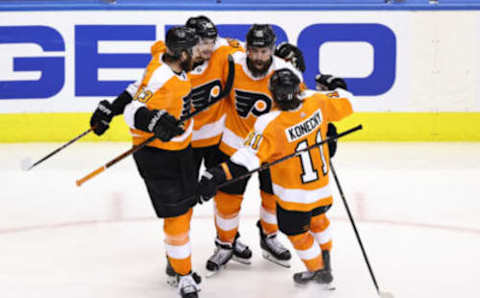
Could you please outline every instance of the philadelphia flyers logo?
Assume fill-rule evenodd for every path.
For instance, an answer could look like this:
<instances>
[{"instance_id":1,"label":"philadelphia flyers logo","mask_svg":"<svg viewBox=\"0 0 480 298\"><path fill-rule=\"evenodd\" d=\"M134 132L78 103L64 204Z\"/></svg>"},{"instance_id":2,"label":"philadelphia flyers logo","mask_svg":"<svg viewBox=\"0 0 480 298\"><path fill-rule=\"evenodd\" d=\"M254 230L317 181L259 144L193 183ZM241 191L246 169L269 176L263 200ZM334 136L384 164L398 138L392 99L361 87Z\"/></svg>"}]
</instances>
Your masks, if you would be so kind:
<instances>
[{"instance_id":1,"label":"philadelphia flyers logo","mask_svg":"<svg viewBox=\"0 0 480 298\"><path fill-rule=\"evenodd\" d=\"M269 112L272 106L272 102L271 98L266 95L262 93L258 93L247 91L243 91L235 89L236 109L239 116L247 118L251 112L256 117Z\"/></svg>"},{"instance_id":2,"label":"philadelphia flyers logo","mask_svg":"<svg viewBox=\"0 0 480 298\"><path fill-rule=\"evenodd\" d=\"M189 93L189 94L182 98L183 99L182 110L181 119L185 119L190 113L191 109L191 93Z\"/></svg>"},{"instance_id":3,"label":"philadelphia flyers logo","mask_svg":"<svg viewBox=\"0 0 480 298\"><path fill-rule=\"evenodd\" d=\"M221 92L221 84L220 80L214 80L200 86L193 88L191 92L191 98L193 106L196 110L200 109L218 100Z\"/></svg>"}]
</instances>

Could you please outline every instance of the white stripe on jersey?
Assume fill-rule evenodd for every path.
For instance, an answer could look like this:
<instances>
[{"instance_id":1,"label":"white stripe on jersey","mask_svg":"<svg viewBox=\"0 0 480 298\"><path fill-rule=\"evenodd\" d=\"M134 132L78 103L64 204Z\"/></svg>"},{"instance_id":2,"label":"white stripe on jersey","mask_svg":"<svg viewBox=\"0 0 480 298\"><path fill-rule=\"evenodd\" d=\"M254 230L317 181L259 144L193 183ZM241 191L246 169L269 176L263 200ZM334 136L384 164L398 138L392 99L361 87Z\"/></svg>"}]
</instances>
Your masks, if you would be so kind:
<instances>
[{"instance_id":1,"label":"white stripe on jersey","mask_svg":"<svg viewBox=\"0 0 480 298\"><path fill-rule=\"evenodd\" d=\"M211 138L219 135L223 132L225 124L226 115L223 115L220 119L215 122L207 124L203 126L199 129L197 130L193 130L192 141L194 141Z\"/></svg>"},{"instance_id":2,"label":"white stripe on jersey","mask_svg":"<svg viewBox=\"0 0 480 298\"><path fill-rule=\"evenodd\" d=\"M273 190L274 194L278 196L282 201L295 203L308 204L316 202L319 200L327 198L332 196L331 187L330 186L330 181L326 186L316 189L312 190L294 189L284 188L272 182Z\"/></svg>"}]
</instances>

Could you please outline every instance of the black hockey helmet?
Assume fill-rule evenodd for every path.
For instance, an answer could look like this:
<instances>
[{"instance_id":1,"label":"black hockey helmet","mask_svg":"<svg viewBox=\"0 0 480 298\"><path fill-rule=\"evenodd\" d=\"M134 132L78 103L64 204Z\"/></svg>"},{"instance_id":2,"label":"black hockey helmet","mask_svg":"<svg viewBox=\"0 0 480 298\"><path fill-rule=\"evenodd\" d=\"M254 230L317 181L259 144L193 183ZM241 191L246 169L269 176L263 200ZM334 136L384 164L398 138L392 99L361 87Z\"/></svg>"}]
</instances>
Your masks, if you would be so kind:
<instances>
[{"instance_id":1,"label":"black hockey helmet","mask_svg":"<svg viewBox=\"0 0 480 298\"><path fill-rule=\"evenodd\" d=\"M189 28L192 28L195 32L200 38L207 38L216 39L218 35L218 31L215 25L208 17L201 15L202 16L193 17L189 18L186 23L185 26Z\"/></svg>"},{"instance_id":2,"label":"black hockey helmet","mask_svg":"<svg viewBox=\"0 0 480 298\"><path fill-rule=\"evenodd\" d=\"M275 71L270 79L269 89L272 93L275 102L279 105L282 110L286 110L291 109L297 107L300 102L298 95L300 92L300 80L298 76L291 70L287 68L283 68Z\"/></svg>"},{"instance_id":3,"label":"black hockey helmet","mask_svg":"<svg viewBox=\"0 0 480 298\"><path fill-rule=\"evenodd\" d=\"M276 40L276 36L271 26L267 24L253 24L249 30L246 37L247 47L266 47L273 48Z\"/></svg>"},{"instance_id":4,"label":"black hockey helmet","mask_svg":"<svg viewBox=\"0 0 480 298\"><path fill-rule=\"evenodd\" d=\"M175 56L180 56L183 51L187 51L192 56L192 49L198 42L198 38L195 33L194 30L185 26L180 26L178 27L174 27L170 28L166 34L165 42L167 47L172 53Z\"/></svg>"}]
</instances>

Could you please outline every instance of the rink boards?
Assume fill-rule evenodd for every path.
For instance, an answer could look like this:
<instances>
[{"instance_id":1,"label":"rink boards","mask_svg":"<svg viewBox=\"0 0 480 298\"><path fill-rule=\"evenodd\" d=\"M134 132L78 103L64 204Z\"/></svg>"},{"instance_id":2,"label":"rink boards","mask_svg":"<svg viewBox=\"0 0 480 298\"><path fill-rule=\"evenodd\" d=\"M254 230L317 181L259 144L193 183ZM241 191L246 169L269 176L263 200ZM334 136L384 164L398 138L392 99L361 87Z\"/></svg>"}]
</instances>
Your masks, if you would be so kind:
<instances>
[{"instance_id":1,"label":"rink boards","mask_svg":"<svg viewBox=\"0 0 480 298\"><path fill-rule=\"evenodd\" d=\"M309 87L314 88L313 77L318 73L332 73L345 78L350 89L356 96L355 107L357 113L339 125L344 128L360 123L364 124L365 130L348 138L352 140L377 141L480 141L480 108L480 74L478 56L480 45L480 12L476 10L334 11L319 10L237 11L158 11L152 10L0 11L0 131L0 142L65 141L87 129L89 116L99 100L116 96L132 81L140 78L150 57L149 49L154 40L162 39L167 27L184 22L191 15L206 14L218 25L221 34L243 40L251 22L272 24L277 34L277 42L288 41L296 44L303 50L307 63L304 79ZM90 141L103 140L126 141L130 137L121 117L113 122L112 129L102 138L91 136L84 138Z\"/></svg>"}]
</instances>

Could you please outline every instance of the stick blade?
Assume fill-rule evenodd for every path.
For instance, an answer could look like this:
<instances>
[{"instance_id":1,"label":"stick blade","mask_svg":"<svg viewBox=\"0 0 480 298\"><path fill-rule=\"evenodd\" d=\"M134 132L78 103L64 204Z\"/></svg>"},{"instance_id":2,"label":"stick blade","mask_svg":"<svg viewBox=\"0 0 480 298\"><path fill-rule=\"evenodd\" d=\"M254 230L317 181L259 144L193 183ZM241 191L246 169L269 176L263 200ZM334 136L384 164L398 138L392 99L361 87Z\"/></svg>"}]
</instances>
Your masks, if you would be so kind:
<instances>
[{"instance_id":1,"label":"stick blade","mask_svg":"<svg viewBox=\"0 0 480 298\"><path fill-rule=\"evenodd\" d=\"M29 158L24 158L21 162L20 166L23 171L29 171L32 167L33 163L31 159Z\"/></svg>"},{"instance_id":2,"label":"stick blade","mask_svg":"<svg viewBox=\"0 0 480 298\"><path fill-rule=\"evenodd\" d=\"M379 291L379 294L380 298L394 298L394 295L393 294L389 292L385 292Z\"/></svg>"}]
</instances>

